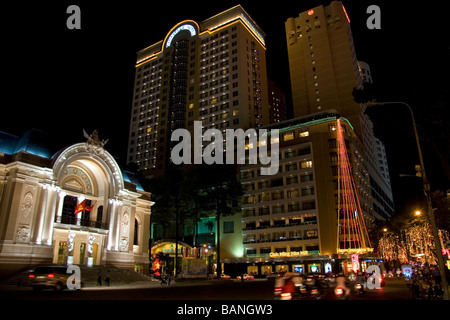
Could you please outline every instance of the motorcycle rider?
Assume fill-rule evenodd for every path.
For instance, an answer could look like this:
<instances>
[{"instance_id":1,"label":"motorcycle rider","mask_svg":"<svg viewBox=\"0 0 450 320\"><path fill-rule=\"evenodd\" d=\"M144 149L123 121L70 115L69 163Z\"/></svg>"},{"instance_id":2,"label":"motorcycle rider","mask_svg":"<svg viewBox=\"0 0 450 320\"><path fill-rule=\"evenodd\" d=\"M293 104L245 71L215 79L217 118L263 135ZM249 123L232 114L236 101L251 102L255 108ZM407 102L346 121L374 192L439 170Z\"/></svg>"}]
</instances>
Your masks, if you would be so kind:
<instances>
[{"instance_id":1,"label":"motorcycle rider","mask_svg":"<svg viewBox=\"0 0 450 320\"><path fill-rule=\"evenodd\" d=\"M342 273L344 272L340 272L338 275L338 277L336 279L336 284L335 293L337 288L342 288L342 291L343 289L345 293L345 297L349 297L350 295L350 290L346 285L346 279L344 274Z\"/></svg>"},{"instance_id":2,"label":"motorcycle rider","mask_svg":"<svg viewBox=\"0 0 450 320\"><path fill-rule=\"evenodd\" d=\"M361 271L358 271L356 278L356 280L355 287L357 283L358 285L358 283L362 285L361 292L362 293L364 293L364 277Z\"/></svg>"}]
</instances>

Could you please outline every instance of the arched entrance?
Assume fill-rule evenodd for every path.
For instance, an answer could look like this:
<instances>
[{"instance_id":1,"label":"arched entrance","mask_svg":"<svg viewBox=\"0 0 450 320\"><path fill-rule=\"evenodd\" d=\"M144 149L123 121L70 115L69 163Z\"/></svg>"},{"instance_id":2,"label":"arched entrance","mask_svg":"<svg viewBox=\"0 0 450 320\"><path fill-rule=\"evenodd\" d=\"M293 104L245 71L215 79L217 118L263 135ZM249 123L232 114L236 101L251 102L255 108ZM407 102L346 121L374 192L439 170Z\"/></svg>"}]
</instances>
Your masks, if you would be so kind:
<instances>
[{"instance_id":1,"label":"arched entrance","mask_svg":"<svg viewBox=\"0 0 450 320\"><path fill-rule=\"evenodd\" d=\"M156 242L152 245L151 249L152 265L152 269L154 273L165 273L174 274L176 268L175 263L176 249L177 245L175 240L171 239L164 239ZM178 268L181 268L183 258L193 258L195 253L193 247L182 241L178 241Z\"/></svg>"}]
</instances>

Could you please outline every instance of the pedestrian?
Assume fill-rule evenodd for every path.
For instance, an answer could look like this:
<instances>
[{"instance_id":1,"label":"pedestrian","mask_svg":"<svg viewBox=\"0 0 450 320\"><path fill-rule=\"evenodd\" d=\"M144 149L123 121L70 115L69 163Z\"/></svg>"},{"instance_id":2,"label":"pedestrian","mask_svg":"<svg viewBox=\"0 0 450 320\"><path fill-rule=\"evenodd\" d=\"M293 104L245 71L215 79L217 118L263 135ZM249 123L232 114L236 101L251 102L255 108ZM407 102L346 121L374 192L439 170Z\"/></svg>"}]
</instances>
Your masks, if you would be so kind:
<instances>
[{"instance_id":1,"label":"pedestrian","mask_svg":"<svg viewBox=\"0 0 450 320\"><path fill-rule=\"evenodd\" d=\"M103 286L102 285L102 271L100 268L98 271L97 285Z\"/></svg>"},{"instance_id":2,"label":"pedestrian","mask_svg":"<svg viewBox=\"0 0 450 320\"><path fill-rule=\"evenodd\" d=\"M109 286L110 284L110 270L107 270L107 272L105 280L106 285Z\"/></svg>"}]
</instances>

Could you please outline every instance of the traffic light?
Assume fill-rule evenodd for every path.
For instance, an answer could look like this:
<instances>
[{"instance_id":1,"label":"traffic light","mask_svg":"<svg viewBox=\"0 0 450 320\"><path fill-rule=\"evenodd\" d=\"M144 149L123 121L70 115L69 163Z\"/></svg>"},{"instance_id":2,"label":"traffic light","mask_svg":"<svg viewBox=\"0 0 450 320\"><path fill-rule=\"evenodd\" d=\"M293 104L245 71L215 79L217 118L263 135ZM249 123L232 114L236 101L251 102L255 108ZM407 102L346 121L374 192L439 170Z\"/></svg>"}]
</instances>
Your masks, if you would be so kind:
<instances>
[{"instance_id":1,"label":"traffic light","mask_svg":"<svg viewBox=\"0 0 450 320\"><path fill-rule=\"evenodd\" d=\"M416 176L418 177L422 177L422 169L420 165L415 165Z\"/></svg>"}]
</instances>

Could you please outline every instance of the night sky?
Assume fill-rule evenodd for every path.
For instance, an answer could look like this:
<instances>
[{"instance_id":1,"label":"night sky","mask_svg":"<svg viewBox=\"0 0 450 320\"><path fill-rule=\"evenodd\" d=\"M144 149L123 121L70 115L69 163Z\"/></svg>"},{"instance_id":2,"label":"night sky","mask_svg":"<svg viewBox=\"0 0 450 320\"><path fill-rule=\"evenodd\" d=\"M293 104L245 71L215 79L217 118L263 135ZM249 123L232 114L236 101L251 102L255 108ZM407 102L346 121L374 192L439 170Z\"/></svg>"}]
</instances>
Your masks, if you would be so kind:
<instances>
[{"instance_id":1,"label":"night sky","mask_svg":"<svg viewBox=\"0 0 450 320\"><path fill-rule=\"evenodd\" d=\"M199 22L240 3L266 33L267 59L269 76L287 95L288 115L292 114L290 103L290 84L284 25L285 20L320 4L328 5L331 1L316 0L290 1L279 0L271 2L263 1L143 1L67 1L49 2L31 1L2 5L2 77L7 83L1 87L3 97L0 130L18 135L30 128L38 128L51 134L56 142L62 146L84 141L83 128L89 133L98 128L100 139L109 139L106 149L119 159L120 164L125 165L130 115L132 103L136 52L163 39L172 27L182 20L191 19ZM409 103L414 110L419 127L436 118L444 125L449 124L449 43L448 2L432 0L426 2L363 0L343 0L350 19L358 59L367 62L370 66L380 101L403 101ZM401 211L406 200L415 197L407 188L418 183L407 178L398 179L398 174L414 174L414 164L418 163L409 113L395 105L376 111L376 131L385 138L396 203ZM450 188L440 163L425 140L423 144L426 168L433 188ZM70 30L66 28L67 6L77 4L81 9L81 30ZM370 30L366 27L367 7L376 3L381 9L381 30ZM431 118L430 110L440 111Z\"/></svg>"}]
</instances>

